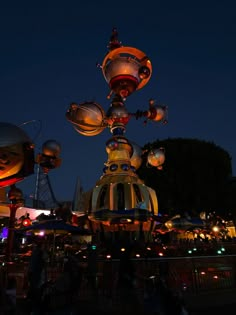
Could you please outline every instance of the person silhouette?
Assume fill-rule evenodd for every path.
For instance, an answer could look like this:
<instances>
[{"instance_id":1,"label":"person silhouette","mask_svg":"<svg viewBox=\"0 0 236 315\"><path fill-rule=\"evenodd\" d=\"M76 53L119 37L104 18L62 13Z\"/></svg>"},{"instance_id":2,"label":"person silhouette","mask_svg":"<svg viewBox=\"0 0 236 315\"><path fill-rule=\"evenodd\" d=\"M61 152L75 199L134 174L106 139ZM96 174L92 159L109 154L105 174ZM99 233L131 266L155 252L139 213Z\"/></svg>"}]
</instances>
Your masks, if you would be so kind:
<instances>
[{"instance_id":1,"label":"person silhouette","mask_svg":"<svg viewBox=\"0 0 236 315\"><path fill-rule=\"evenodd\" d=\"M36 241L34 245L31 257L29 264L28 273L28 280L29 284L28 293L28 297L31 303L32 312L31 315L35 315L42 314L43 312L41 308L41 296L42 286L45 281L46 283L46 254L45 245L43 241Z\"/></svg>"},{"instance_id":2,"label":"person silhouette","mask_svg":"<svg viewBox=\"0 0 236 315\"><path fill-rule=\"evenodd\" d=\"M139 314L141 310L141 305L136 293L136 283L137 277L135 267L131 258L132 252L132 247L128 247L124 252L121 252L120 259L119 267L118 271L117 288L120 300L120 305L122 312L126 312L131 314L134 313Z\"/></svg>"}]
</instances>

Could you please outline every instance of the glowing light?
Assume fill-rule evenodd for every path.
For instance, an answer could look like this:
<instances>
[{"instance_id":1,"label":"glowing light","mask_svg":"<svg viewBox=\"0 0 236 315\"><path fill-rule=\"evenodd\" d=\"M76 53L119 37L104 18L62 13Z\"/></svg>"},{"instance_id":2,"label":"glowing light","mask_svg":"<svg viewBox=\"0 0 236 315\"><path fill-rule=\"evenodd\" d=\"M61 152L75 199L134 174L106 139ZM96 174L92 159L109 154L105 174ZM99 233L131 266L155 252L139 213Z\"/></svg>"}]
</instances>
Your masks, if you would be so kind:
<instances>
[{"instance_id":1,"label":"glowing light","mask_svg":"<svg viewBox=\"0 0 236 315\"><path fill-rule=\"evenodd\" d=\"M25 218L22 222L22 225L26 227L30 225L31 225L31 220L26 218L26 220Z\"/></svg>"},{"instance_id":2,"label":"glowing light","mask_svg":"<svg viewBox=\"0 0 236 315\"><path fill-rule=\"evenodd\" d=\"M169 229L171 229L173 226L173 224L169 221L165 223L165 226Z\"/></svg>"},{"instance_id":3,"label":"glowing light","mask_svg":"<svg viewBox=\"0 0 236 315\"><path fill-rule=\"evenodd\" d=\"M125 248L121 248L121 251L124 252L125 250Z\"/></svg>"},{"instance_id":4,"label":"glowing light","mask_svg":"<svg viewBox=\"0 0 236 315\"><path fill-rule=\"evenodd\" d=\"M138 254L134 255L138 258L140 257L140 254Z\"/></svg>"},{"instance_id":5,"label":"glowing light","mask_svg":"<svg viewBox=\"0 0 236 315\"><path fill-rule=\"evenodd\" d=\"M163 256L165 255L161 252L159 252L158 254L159 256Z\"/></svg>"},{"instance_id":6,"label":"glowing light","mask_svg":"<svg viewBox=\"0 0 236 315\"><path fill-rule=\"evenodd\" d=\"M8 228L6 227L5 226L2 230L2 238L4 238L2 239L7 238L8 234ZM2 240L2 241L3 241L4 240Z\"/></svg>"},{"instance_id":7,"label":"glowing light","mask_svg":"<svg viewBox=\"0 0 236 315\"><path fill-rule=\"evenodd\" d=\"M187 290L187 286L186 283L183 283L182 286L182 288L184 291Z\"/></svg>"},{"instance_id":8,"label":"glowing light","mask_svg":"<svg viewBox=\"0 0 236 315\"><path fill-rule=\"evenodd\" d=\"M111 258L111 255L107 254L109 255L106 255L106 258L109 259Z\"/></svg>"},{"instance_id":9,"label":"glowing light","mask_svg":"<svg viewBox=\"0 0 236 315\"><path fill-rule=\"evenodd\" d=\"M213 232L219 232L219 230L218 226L215 226L212 228Z\"/></svg>"}]
</instances>

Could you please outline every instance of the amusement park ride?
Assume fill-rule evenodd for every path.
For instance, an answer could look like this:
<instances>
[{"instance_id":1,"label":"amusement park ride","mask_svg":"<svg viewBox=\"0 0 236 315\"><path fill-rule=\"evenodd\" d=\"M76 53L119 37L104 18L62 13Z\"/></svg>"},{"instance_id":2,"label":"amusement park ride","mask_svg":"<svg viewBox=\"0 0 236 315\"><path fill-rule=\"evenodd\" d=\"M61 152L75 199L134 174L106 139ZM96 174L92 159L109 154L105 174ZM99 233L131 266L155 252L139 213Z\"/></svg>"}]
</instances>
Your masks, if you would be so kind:
<instances>
[{"instance_id":1,"label":"amusement park ride","mask_svg":"<svg viewBox=\"0 0 236 315\"><path fill-rule=\"evenodd\" d=\"M139 146L128 139L125 135L127 125L132 118L163 124L167 124L167 106L156 104L154 100L149 100L149 108L144 111L129 112L126 106L126 100L133 93L143 88L151 78L152 72L152 64L147 55L138 49L127 46L122 46L118 38L117 30L113 28L108 47L108 51L101 65L98 65L110 89L110 94L106 97L111 100L109 108L105 111L101 105L94 102L72 103L66 113L66 118L78 133L85 136L96 136L108 128L112 135L106 142L107 160L104 164L103 173L93 189L85 193L83 203L83 215L78 216L81 222L87 221L92 233L99 233L104 235L128 233L130 237L149 239L154 232L163 233L171 231L202 229L206 229L206 220L172 218L162 219L158 212L158 202L156 192L145 184L138 176L137 171L141 165L145 156L148 165L161 171L165 158L165 148L157 147L144 152ZM42 153L35 154L35 144L21 126L0 122L0 190L5 187L9 188L7 205L10 213L9 228L7 248L7 255L10 256L13 240L16 212L24 203L23 193L14 185L34 173L35 164L45 175L50 170L60 166L61 160L59 156L61 149L56 140L48 140L42 146ZM80 200L75 201L79 205Z\"/></svg>"},{"instance_id":2,"label":"amusement park ride","mask_svg":"<svg viewBox=\"0 0 236 315\"><path fill-rule=\"evenodd\" d=\"M18 188L17 188L15 184L23 180L34 173L34 168L37 163L41 167L44 173L48 173L48 171L57 167L61 164L61 160L59 157L61 149L59 144L54 140L49 140L44 143L42 147L42 153L38 153L35 157L34 147L35 147L33 142L25 131L20 127L10 123L2 122L0 124L0 189L10 188L7 194L8 200L6 204L9 208L9 220L7 244L6 257L10 258L13 244L15 221L16 213L18 208L24 205L24 200L22 191Z\"/></svg>"},{"instance_id":3,"label":"amusement park ride","mask_svg":"<svg viewBox=\"0 0 236 315\"><path fill-rule=\"evenodd\" d=\"M85 136L97 136L108 128L112 135L106 143L107 160L104 164L103 173L93 189L86 193L85 201L83 205L84 211L84 216L88 218L90 226L93 232L98 231L109 236L113 232L134 234L136 238L150 239L154 233L167 233L171 231L179 232L192 231L209 231L211 226L207 221L201 218L186 218L182 217L164 218L158 214L158 202L156 192L145 184L137 175L137 171L146 156L148 166L161 170L165 159L165 149L161 147L152 148L149 152L143 152L139 146L128 139L125 135L127 125L132 118L139 119L144 118L145 122L150 121L167 124L167 106L156 104L154 100L149 100L149 108L145 111L138 110L133 113L127 110L126 101L129 96L144 87L150 79L152 74L152 63L145 53L134 47L122 46L118 38L118 32L114 27L108 46L108 51L102 63L97 65L101 70L104 78L110 89L107 99L112 99L109 108L105 111L101 105L94 102L72 103L66 113L66 118L78 133Z\"/></svg>"},{"instance_id":4,"label":"amusement park ride","mask_svg":"<svg viewBox=\"0 0 236 315\"><path fill-rule=\"evenodd\" d=\"M107 111L105 111L102 106L94 102L84 102L80 104L72 103L66 113L66 118L73 126L76 131L85 136L95 136L101 133L105 128L109 129L112 135L106 142L106 151L108 155L108 159L104 164L103 173L101 177L96 183L95 187L87 194L85 212L89 219L94 231L112 232L121 230L149 232L153 230L154 226L155 218L158 214L158 201L155 191L151 188L146 186L136 173L137 169L141 166L143 153L140 147L129 140L125 137L126 127L132 117L137 119L144 118L146 122L151 121L167 124L167 107L162 105L156 105L154 100L149 100L149 108L145 111L138 110L134 113L129 112L126 106L126 99L133 93L141 89L147 84L151 77L152 73L152 65L150 60L147 55L138 49L126 46L122 46L118 38L117 30L113 29L112 35L109 42L108 51L101 65L98 65L110 89L110 92L107 98L112 100ZM165 153L163 148L154 148L149 152L145 152L149 165L161 169L165 159Z\"/></svg>"}]
</instances>

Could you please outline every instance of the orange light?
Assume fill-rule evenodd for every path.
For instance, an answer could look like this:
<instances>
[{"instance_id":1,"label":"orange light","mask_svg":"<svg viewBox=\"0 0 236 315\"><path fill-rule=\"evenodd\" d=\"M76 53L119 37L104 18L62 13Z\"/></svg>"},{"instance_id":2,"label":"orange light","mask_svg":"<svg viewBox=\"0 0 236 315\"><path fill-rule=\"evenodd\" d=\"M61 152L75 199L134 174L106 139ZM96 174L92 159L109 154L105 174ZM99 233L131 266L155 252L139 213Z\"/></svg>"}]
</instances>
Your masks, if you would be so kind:
<instances>
[{"instance_id":1,"label":"orange light","mask_svg":"<svg viewBox=\"0 0 236 315\"><path fill-rule=\"evenodd\" d=\"M22 221L22 225L26 227L30 225L31 225L31 220L29 219L25 219Z\"/></svg>"}]
</instances>

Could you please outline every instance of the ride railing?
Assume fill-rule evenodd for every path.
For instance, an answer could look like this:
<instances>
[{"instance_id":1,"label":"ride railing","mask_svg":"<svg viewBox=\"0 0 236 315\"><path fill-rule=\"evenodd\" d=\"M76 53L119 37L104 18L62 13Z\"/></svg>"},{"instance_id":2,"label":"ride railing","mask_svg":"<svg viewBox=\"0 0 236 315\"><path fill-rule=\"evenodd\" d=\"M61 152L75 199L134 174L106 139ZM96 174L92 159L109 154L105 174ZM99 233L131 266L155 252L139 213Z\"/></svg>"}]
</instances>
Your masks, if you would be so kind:
<instances>
[{"instance_id":1,"label":"ride railing","mask_svg":"<svg viewBox=\"0 0 236 315\"><path fill-rule=\"evenodd\" d=\"M178 257L142 258L132 259L135 272L135 291L140 300L144 300L146 296L156 290L160 281L165 281L166 285L172 290L187 295L197 295L203 293L228 289L236 289L236 255L229 255L225 256L208 256L186 257ZM115 305L119 300L118 284L119 270L119 259L101 259L97 261L97 271L95 277L95 287L96 295L101 299L108 300ZM15 277L17 285L17 296L22 297L26 296L28 280L27 278L28 268L28 263L24 262L3 264L0 269L0 281L2 287L7 284L8 277ZM79 299L86 300L90 298L94 293L94 288L91 288L89 281L89 271L84 267L82 273L82 281L79 290ZM57 265L54 266L50 264L47 269L48 279L55 281L62 271L62 267Z\"/></svg>"},{"instance_id":2,"label":"ride railing","mask_svg":"<svg viewBox=\"0 0 236 315\"><path fill-rule=\"evenodd\" d=\"M224 291L226 289L236 289L236 255L230 256L187 257L175 258L132 259L136 273L135 286L135 291L140 303L145 303L145 299L150 295L155 294L161 281L164 281L171 291L179 294L183 296L197 296L197 295ZM105 304L119 305L119 291L117 286L119 269L119 260L107 260L98 261L98 270L96 278L96 293L102 302L103 299ZM80 299L88 300L94 294L88 284L86 275L85 273L79 293Z\"/></svg>"}]
</instances>

